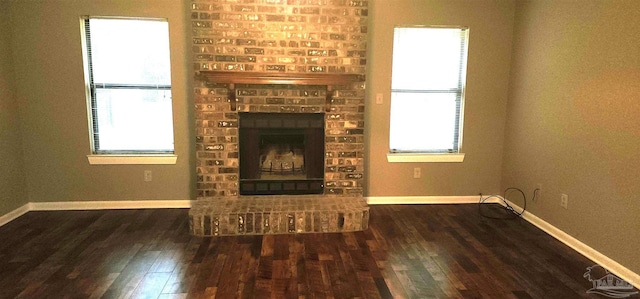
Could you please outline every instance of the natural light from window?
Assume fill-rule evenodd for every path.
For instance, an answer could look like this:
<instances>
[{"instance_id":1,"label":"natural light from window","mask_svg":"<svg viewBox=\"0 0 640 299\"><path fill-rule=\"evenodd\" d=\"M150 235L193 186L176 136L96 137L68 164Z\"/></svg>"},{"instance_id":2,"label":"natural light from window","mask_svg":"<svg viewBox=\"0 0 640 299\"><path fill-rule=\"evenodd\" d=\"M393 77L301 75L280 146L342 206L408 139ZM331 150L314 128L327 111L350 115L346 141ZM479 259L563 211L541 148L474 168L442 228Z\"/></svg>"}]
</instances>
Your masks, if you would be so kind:
<instances>
[{"instance_id":1,"label":"natural light from window","mask_svg":"<svg viewBox=\"0 0 640 299\"><path fill-rule=\"evenodd\" d=\"M88 53L91 64L92 92L92 110L94 151L98 153L131 152L173 152L174 148L171 90L171 81L169 47L168 22L159 20L111 19L99 18L90 18L88 26Z\"/></svg>"},{"instance_id":2,"label":"natural light from window","mask_svg":"<svg viewBox=\"0 0 640 299\"><path fill-rule=\"evenodd\" d=\"M458 153L461 139L462 107L466 64L466 52L467 30L459 28L417 27L395 27L394 33L390 122L390 152Z\"/></svg>"}]
</instances>

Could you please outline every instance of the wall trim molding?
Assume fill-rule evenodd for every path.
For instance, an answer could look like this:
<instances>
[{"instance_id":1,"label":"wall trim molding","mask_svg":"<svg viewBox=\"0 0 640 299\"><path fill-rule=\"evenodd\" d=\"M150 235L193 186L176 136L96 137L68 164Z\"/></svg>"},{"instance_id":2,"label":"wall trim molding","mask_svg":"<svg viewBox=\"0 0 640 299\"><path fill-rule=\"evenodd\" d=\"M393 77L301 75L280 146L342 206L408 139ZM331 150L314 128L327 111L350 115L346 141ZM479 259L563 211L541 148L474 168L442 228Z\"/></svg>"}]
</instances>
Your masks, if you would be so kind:
<instances>
[{"instance_id":1,"label":"wall trim molding","mask_svg":"<svg viewBox=\"0 0 640 299\"><path fill-rule=\"evenodd\" d=\"M139 209L168 208L191 208L196 200L128 200L126 201L80 201L58 202L31 202L0 216L0 227L31 211L78 210ZM640 289L640 275L634 272L582 242L526 210L522 215L523 219L537 227L587 258L593 261L636 287ZM369 205L387 204L477 204L480 196L384 196L382 197L364 197ZM505 204L496 198L485 201L489 203ZM507 200L508 203L518 210L520 210L519 206Z\"/></svg>"},{"instance_id":2,"label":"wall trim molding","mask_svg":"<svg viewBox=\"0 0 640 299\"><path fill-rule=\"evenodd\" d=\"M0 227L14 220L30 211L30 203L27 203L22 206L7 213L1 216L0 217Z\"/></svg>"},{"instance_id":3,"label":"wall trim molding","mask_svg":"<svg viewBox=\"0 0 640 299\"><path fill-rule=\"evenodd\" d=\"M371 205L386 204L463 204L478 203L480 199L479 195L475 195L473 196L392 196L370 197L365 197L366 202ZM497 203L497 199L492 198L486 202Z\"/></svg>"},{"instance_id":4,"label":"wall trim molding","mask_svg":"<svg viewBox=\"0 0 640 299\"><path fill-rule=\"evenodd\" d=\"M173 208L190 208L195 201L191 200L127 200L123 201L80 201L58 202L30 202L30 211L44 211L67 210L84 210L135 209Z\"/></svg>"},{"instance_id":5,"label":"wall trim molding","mask_svg":"<svg viewBox=\"0 0 640 299\"><path fill-rule=\"evenodd\" d=\"M522 214L522 218L571 248L604 268L638 288L640 288L640 274L636 273L584 243L535 215L527 211ZM519 206L507 200L507 202L517 210L522 210ZM500 205L504 205L503 201L499 201Z\"/></svg>"}]
</instances>

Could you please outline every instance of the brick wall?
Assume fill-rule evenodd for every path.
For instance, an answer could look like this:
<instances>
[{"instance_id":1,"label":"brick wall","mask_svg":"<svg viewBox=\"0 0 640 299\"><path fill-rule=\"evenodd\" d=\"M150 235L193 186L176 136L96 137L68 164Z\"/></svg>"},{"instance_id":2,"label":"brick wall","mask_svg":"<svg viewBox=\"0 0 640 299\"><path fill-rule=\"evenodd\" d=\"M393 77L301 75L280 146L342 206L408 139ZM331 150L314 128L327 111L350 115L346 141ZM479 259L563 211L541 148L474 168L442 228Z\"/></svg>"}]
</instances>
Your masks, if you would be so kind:
<instances>
[{"instance_id":1,"label":"brick wall","mask_svg":"<svg viewBox=\"0 0 640 299\"><path fill-rule=\"evenodd\" d=\"M213 70L222 71L268 72L285 73L365 74L367 27L367 0L199 0L192 3L192 17L194 72ZM237 110L232 112L226 85L196 79L194 88L195 96L197 197L238 196L238 112L305 113L324 113L326 86L256 85L236 84ZM334 93L330 111L325 114L325 194L335 196L363 195L364 109L364 82L349 84L332 86Z\"/></svg>"}]
</instances>

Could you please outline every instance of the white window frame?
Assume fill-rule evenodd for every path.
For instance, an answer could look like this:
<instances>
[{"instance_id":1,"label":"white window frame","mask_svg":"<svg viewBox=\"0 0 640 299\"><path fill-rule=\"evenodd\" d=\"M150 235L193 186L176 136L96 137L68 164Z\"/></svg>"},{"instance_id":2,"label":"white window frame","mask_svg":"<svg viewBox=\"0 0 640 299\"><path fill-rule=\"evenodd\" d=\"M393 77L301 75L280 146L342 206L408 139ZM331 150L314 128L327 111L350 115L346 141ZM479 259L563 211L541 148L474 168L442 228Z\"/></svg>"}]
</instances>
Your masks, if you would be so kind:
<instances>
[{"instance_id":1,"label":"white window frame","mask_svg":"<svg viewBox=\"0 0 640 299\"><path fill-rule=\"evenodd\" d=\"M403 93L448 93L455 92L456 96L456 122L454 132L454 144L452 149L446 150L395 150L390 148L387 156L388 162L463 162L465 154L461 152L462 142L462 138L465 87L467 62L469 42L469 28L460 26L408 26L402 25L394 27L394 48L396 47L395 42L396 29L413 28L418 29L422 28L427 29L458 29L464 32L463 48L461 52L460 69L458 72L459 79L458 88L445 90L439 89L416 89L418 88L405 89L393 88L401 84L392 84L392 92L390 97L393 106L394 94ZM390 147L391 147L392 130L390 130Z\"/></svg>"},{"instance_id":2,"label":"white window frame","mask_svg":"<svg viewBox=\"0 0 640 299\"><path fill-rule=\"evenodd\" d=\"M90 138L91 154L86 156L90 164L176 164L177 160L177 156L175 153L175 143L171 150L101 150L96 148L96 140L99 134L94 130L97 126L93 111L96 104L95 92L98 85L102 88L111 88L115 89L119 88L136 89L142 90L147 89L167 90L172 91L172 85L163 85L149 86L142 84L102 84L93 81L93 76L91 62L89 39L88 33L89 27L88 23L90 19L129 20L154 21L168 23L168 19L154 18L107 17L106 17L100 16L81 16L81 26L83 57L85 72L85 82L87 101ZM175 133L172 130L173 138L175 142ZM174 126L172 116L172 129Z\"/></svg>"}]
</instances>

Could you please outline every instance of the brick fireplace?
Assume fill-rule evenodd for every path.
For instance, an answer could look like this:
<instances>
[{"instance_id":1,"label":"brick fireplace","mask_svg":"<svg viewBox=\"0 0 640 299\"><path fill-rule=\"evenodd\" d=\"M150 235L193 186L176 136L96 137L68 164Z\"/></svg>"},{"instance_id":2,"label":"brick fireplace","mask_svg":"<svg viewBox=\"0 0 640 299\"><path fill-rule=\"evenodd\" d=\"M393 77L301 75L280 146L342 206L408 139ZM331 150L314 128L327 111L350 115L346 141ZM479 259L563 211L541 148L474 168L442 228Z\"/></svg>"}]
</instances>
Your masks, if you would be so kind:
<instances>
[{"instance_id":1,"label":"brick fireplace","mask_svg":"<svg viewBox=\"0 0 640 299\"><path fill-rule=\"evenodd\" d=\"M343 0L199 0L192 3L192 16L195 102L197 195L196 205L190 213L192 233L199 235L251 234L361 230L367 226L368 210L363 199L364 111L367 20L367 1Z\"/></svg>"}]
</instances>

